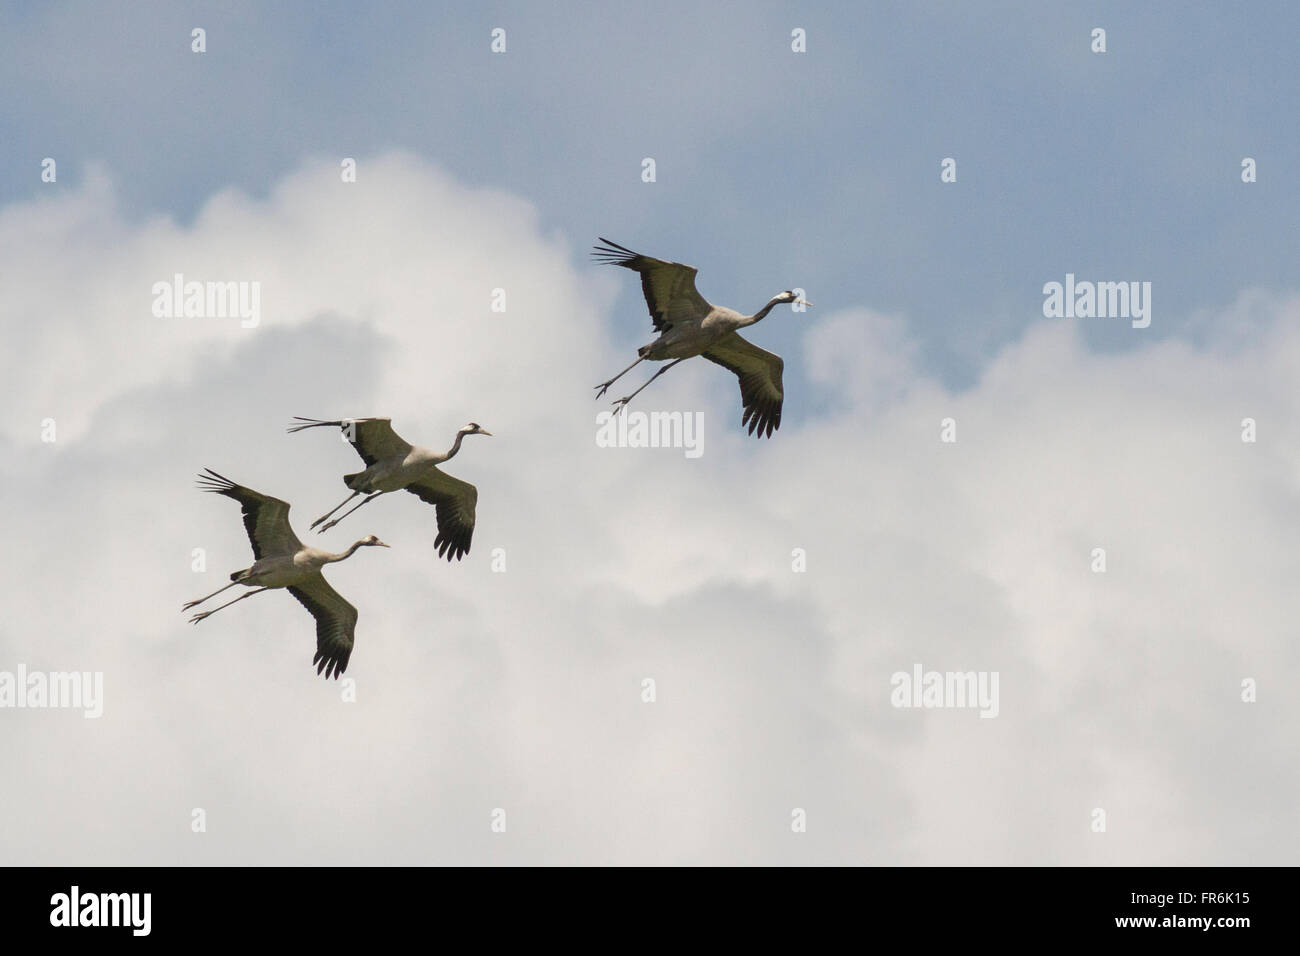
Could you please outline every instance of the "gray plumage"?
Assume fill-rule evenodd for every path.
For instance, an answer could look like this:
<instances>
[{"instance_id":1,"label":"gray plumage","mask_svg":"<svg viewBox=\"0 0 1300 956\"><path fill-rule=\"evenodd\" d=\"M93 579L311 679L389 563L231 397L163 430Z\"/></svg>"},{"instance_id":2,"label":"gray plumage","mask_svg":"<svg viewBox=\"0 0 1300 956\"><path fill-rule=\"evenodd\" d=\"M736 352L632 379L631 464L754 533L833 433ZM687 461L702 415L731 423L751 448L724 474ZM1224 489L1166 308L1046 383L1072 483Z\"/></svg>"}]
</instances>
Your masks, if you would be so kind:
<instances>
[{"instance_id":1,"label":"gray plumage","mask_svg":"<svg viewBox=\"0 0 1300 956\"><path fill-rule=\"evenodd\" d=\"M458 454L465 435L492 435L473 422L459 429L450 450L442 453L411 445L394 432L389 418L364 418L329 421L295 417L296 424L288 427L290 433L317 427L339 427L366 464L364 471L344 476L344 483L354 493L311 525L323 532L380 495L399 490L407 490L436 508L438 533L434 543L439 555L450 561L461 559L470 549L476 518L477 491L474 485L449 475L437 467ZM369 496L335 520L325 522L354 498L363 495Z\"/></svg>"},{"instance_id":2,"label":"gray plumage","mask_svg":"<svg viewBox=\"0 0 1300 956\"><path fill-rule=\"evenodd\" d=\"M231 583L207 596L185 604L182 610L187 610L238 584L258 588L212 610L196 614L190 621L196 623L224 608L266 590L285 588L311 613L317 624L317 650L313 661L319 674L336 678L345 671L354 645L358 611L330 586L321 573L324 565L345 560L363 546L389 547L372 535L357 541L345 552L337 554L304 545L293 531L288 519L289 505L285 502L238 485L208 468L198 479L199 489L226 496L240 503L245 527L256 559L253 566L230 574Z\"/></svg>"},{"instance_id":3,"label":"gray plumage","mask_svg":"<svg viewBox=\"0 0 1300 956\"><path fill-rule=\"evenodd\" d=\"M699 355L733 372L739 380L743 410L742 426L747 424L749 433L768 438L779 426L783 401L783 359L741 338L737 330L759 322L777 305L785 303L811 305L789 289L777 295L755 314L747 316L728 308L710 305L695 288L696 268L641 255L601 237L602 246L594 246L593 257L596 261L628 268L641 274L642 289L658 339L638 350L639 359L610 380L597 386L599 399L612 384L643 360L661 361L674 358L632 394L615 402L618 411L659 376L685 359Z\"/></svg>"}]
</instances>

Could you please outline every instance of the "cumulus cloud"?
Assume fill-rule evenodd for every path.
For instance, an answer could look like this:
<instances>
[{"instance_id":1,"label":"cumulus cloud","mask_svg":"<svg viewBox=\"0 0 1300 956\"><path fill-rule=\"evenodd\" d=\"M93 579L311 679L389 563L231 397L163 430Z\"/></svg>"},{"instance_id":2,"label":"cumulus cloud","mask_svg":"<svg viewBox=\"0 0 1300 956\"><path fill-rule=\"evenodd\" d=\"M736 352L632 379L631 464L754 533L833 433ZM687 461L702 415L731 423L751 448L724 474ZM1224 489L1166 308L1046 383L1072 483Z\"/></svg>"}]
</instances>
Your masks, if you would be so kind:
<instances>
[{"instance_id":1,"label":"cumulus cloud","mask_svg":"<svg viewBox=\"0 0 1300 956\"><path fill-rule=\"evenodd\" d=\"M219 192L189 225L125 217L105 170L59 199L12 205L0 212L0 248L14 269L0 291L9 414L0 423L13 530L2 576L13 584L0 634L0 669L103 670L106 701L99 721L62 711L3 711L0 852L12 863L484 862L1253 863L1293 859L1295 772L1283 756L1295 734L1291 519L1298 507L1293 370L1300 355L1298 301L1254 292L1218 319L1251 316L1251 336L1207 334L1104 356L1087 350L1081 323L1043 321L998 355L972 388L954 392L920 374L906 316L820 302L787 365L805 364L810 391L786 399L824 410L760 443L742 433L735 380L707 362L683 364L638 398L642 408L702 412L706 452L597 447L593 385L627 363L614 331L646 316L612 309L619 283L633 280L579 264L588 238L547 235L527 201L463 185L407 154L363 159L357 184L343 185L332 162L306 163L261 198ZM282 431L292 416L390 415L407 440L441 448L471 419L497 436L470 440L448 470L480 488L474 551L455 567L435 559L433 512L414 498L377 501L323 539L332 548L374 531L394 550L362 553L327 575L360 609L352 704L311 671L312 622L287 595L263 594L191 628L178 608L251 561L233 503L191 489L201 465L291 502L298 531L346 494L340 478L358 459L335 435ZM889 677L918 663L929 669L1000 672L1000 716L892 708ZM192 278L262 282L262 323L152 317L151 284L179 271ZM1240 702L1242 679L1259 680L1259 703ZM192 808L207 811L208 832L190 832ZM1107 811L1107 833L1089 831L1093 808ZM40 442L42 419L56 419L58 441ZM1240 440L1245 417L1257 420L1259 441ZM790 831L794 808L807 811L807 833ZM506 810L507 832L490 832L493 809ZM955 420L957 442L939 441L944 418ZM191 571L193 548L206 550L207 572ZM507 291L506 313L489 309L496 288ZM1107 550L1105 574L1090 568L1097 547Z\"/></svg>"}]
</instances>

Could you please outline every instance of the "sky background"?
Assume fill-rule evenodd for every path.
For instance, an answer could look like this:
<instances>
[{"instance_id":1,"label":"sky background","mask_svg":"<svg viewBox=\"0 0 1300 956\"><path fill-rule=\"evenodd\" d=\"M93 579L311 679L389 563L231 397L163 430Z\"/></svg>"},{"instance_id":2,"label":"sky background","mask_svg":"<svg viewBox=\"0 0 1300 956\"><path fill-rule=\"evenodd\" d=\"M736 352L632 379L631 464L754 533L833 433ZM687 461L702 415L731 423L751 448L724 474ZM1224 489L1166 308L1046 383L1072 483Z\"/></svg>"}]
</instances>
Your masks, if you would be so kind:
<instances>
[{"instance_id":1,"label":"sky background","mask_svg":"<svg viewBox=\"0 0 1300 956\"><path fill-rule=\"evenodd\" d=\"M1296 518L1300 518L1299 134L1294 4L827 4L69 4L0 8L0 382L0 477L11 512L0 669L103 671L104 716L0 708L0 862L35 864L316 863L1295 864L1298 855ZM202 466L290 502L298 533L347 493L340 477L361 467L353 451L328 432L283 433L292 417L390 416L406 440L442 450L471 419L496 436L471 439L447 470L480 490L473 551L455 566L435 559L433 509L393 495L311 542L336 551L373 532L394 548L362 552L326 576L359 609L352 704L310 668L314 623L288 594L261 594L192 628L178 609L252 562L235 503L192 489ZM707 299L751 313L782 289L801 287L816 306L802 315L781 307L746 337L786 359L783 428L767 441L743 434L735 378L707 361L685 362L637 398L631 409L701 412L705 451L597 447L593 386L625 366L653 335L634 274L589 263L598 234L651 255L693 264ZM889 676L915 666L1000 673L1000 715L892 708ZM187 278L261 282L262 322L152 316L153 282ZM1152 283L1152 323L1043 317L1043 284L1079 279ZM340 182L342 158L357 159L357 182ZM1106 29L1107 53L1090 52L1092 28ZM957 160L957 182L939 181L944 157ZM1242 158L1257 161L1258 182L1242 183Z\"/></svg>"}]
</instances>

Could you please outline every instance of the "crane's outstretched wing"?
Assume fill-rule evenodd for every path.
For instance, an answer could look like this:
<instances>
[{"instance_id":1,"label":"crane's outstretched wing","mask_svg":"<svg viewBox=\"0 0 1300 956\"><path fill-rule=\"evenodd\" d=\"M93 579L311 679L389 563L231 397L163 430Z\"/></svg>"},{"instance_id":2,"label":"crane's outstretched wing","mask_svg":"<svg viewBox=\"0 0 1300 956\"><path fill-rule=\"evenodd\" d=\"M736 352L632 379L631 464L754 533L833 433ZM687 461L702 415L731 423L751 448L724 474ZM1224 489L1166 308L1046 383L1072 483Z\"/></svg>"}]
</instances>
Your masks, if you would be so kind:
<instances>
[{"instance_id":1,"label":"crane's outstretched wing","mask_svg":"<svg viewBox=\"0 0 1300 956\"><path fill-rule=\"evenodd\" d=\"M593 258L603 263L618 265L640 273L643 291L655 329L660 332L667 331L675 322L685 319L703 319L713 308L695 289L696 269L685 264L660 260L640 255L602 237L599 241L606 245L594 247Z\"/></svg>"},{"instance_id":2,"label":"crane's outstretched wing","mask_svg":"<svg viewBox=\"0 0 1300 956\"><path fill-rule=\"evenodd\" d=\"M758 347L733 332L702 353L705 358L730 370L738 376L744 413L741 425L749 424L748 433L768 438L780 425L783 396L782 375L784 362L779 356Z\"/></svg>"},{"instance_id":3,"label":"crane's outstretched wing","mask_svg":"<svg viewBox=\"0 0 1300 956\"><path fill-rule=\"evenodd\" d=\"M288 520L289 505L282 500L262 494L237 484L208 468L198 476L199 489L224 495L241 503L244 524L256 559L260 559L265 555L293 554L304 546L293 532Z\"/></svg>"},{"instance_id":4,"label":"crane's outstretched wing","mask_svg":"<svg viewBox=\"0 0 1300 956\"><path fill-rule=\"evenodd\" d=\"M411 451L412 446L394 432L389 418L366 418L331 421L317 420L295 416L295 420L304 424L290 425L287 430L291 433L309 428L327 426L340 427L367 466L371 466L378 460L403 457Z\"/></svg>"},{"instance_id":5,"label":"crane's outstretched wing","mask_svg":"<svg viewBox=\"0 0 1300 956\"><path fill-rule=\"evenodd\" d=\"M435 543L439 556L459 560L469 551L474 528L477 491L474 485L449 475L434 467L429 476L407 486L406 490L436 507L438 532Z\"/></svg>"},{"instance_id":6,"label":"crane's outstretched wing","mask_svg":"<svg viewBox=\"0 0 1300 956\"><path fill-rule=\"evenodd\" d=\"M345 671L354 645L355 626L358 618L358 611L331 587L321 574L317 573L305 582L288 587L289 591L316 619L317 650L313 660L319 674L323 673L326 678L337 677Z\"/></svg>"}]
</instances>

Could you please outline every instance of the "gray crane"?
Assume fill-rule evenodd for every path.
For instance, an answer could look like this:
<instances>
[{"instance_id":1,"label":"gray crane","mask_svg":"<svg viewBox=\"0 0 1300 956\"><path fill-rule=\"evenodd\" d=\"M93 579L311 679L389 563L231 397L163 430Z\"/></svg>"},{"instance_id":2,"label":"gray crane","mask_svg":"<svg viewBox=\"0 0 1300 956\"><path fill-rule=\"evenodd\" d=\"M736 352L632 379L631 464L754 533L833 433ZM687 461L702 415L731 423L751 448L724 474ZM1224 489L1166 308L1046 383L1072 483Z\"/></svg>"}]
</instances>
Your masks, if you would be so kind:
<instances>
[{"instance_id":1,"label":"gray crane","mask_svg":"<svg viewBox=\"0 0 1300 956\"><path fill-rule=\"evenodd\" d=\"M339 427L367 465L363 471L343 476L352 494L332 510L312 523L322 533L359 508L383 494L405 489L436 508L438 533L434 543L440 557L459 560L469 551L476 518L477 491L474 485L446 474L436 467L458 454L465 435L492 435L473 421L458 430L452 447L444 454L408 444L394 432L389 418L366 418L325 421L295 416L296 425L288 426L289 433L317 427ZM337 519L325 521L361 494L367 497Z\"/></svg>"},{"instance_id":2,"label":"gray crane","mask_svg":"<svg viewBox=\"0 0 1300 956\"><path fill-rule=\"evenodd\" d=\"M743 409L742 427L747 423L749 434L767 438L779 427L783 398L782 378L783 362L779 356L751 344L736 331L761 321L777 305L785 303L812 306L790 290L781 292L751 317L707 302L695 289L695 267L646 257L601 237L602 246L594 246L593 258L600 262L628 268L641 274L642 288L658 339L638 349L638 360L606 382L596 386L599 400L612 384L644 360L660 361L674 359L628 396L615 401L616 414L655 379L683 360L700 355L738 376Z\"/></svg>"},{"instance_id":3,"label":"gray crane","mask_svg":"<svg viewBox=\"0 0 1300 956\"><path fill-rule=\"evenodd\" d=\"M317 627L317 650L313 661L319 674L336 678L346 670L353 645L358 611L330 586L321 572L324 565L345 560L360 548L370 546L389 547L373 535L359 540L340 555L303 545L293 531L288 519L289 504L239 485L209 469L198 477L199 489L224 495L240 503L245 527L256 559L251 567L230 574L231 583L204 597L184 604L182 610L189 610L237 584L257 588L232 601L191 617L191 623L197 623L220 610L244 599L271 589L286 588L314 617Z\"/></svg>"}]
</instances>

